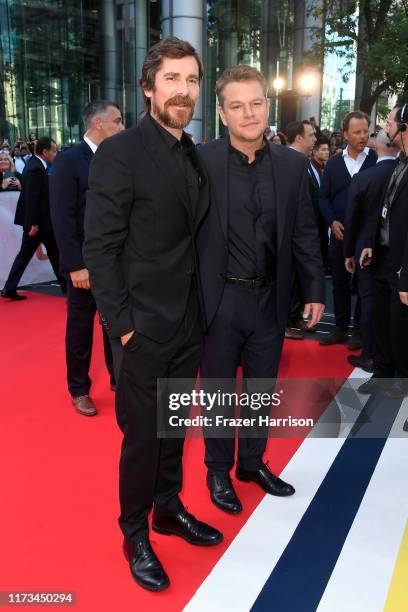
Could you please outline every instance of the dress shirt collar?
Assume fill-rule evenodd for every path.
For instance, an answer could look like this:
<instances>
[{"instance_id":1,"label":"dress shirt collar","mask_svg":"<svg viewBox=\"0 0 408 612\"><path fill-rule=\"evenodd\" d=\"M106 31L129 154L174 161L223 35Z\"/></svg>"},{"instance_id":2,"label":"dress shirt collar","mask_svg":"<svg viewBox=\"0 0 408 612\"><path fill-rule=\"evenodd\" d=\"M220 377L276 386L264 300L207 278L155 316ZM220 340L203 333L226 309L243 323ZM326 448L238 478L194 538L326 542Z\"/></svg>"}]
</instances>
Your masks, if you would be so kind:
<instances>
[{"instance_id":1,"label":"dress shirt collar","mask_svg":"<svg viewBox=\"0 0 408 612\"><path fill-rule=\"evenodd\" d=\"M42 166L43 165L45 170L47 170L47 165L46 163L40 156L36 155L34 156L36 157L42 162Z\"/></svg>"},{"instance_id":2,"label":"dress shirt collar","mask_svg":"<svg viewBox=\"0 0 408 612\"><path fill-rule=\"evenodd\" d=\"M363 151L358 154L357 158L352 158L349 154L348 150L348 146L346 146L346 147L343 151L342 156L353 160L361 158L361 156L367 157L369 153L370 149L369 147L365 147Z\"/></svg>"},{"instance_id":3,"label":"dress shirt collar","mask_svg":"<svg viewBox=\"0 0 408 612\"><path fill-rule=\"evenodd\" d=\"M239 158L239 159L243 165L250 165L248 156L241 151L237 149L232 145L229 137L228 136L229 148L229 152ZM268 151L268 142L266 138L263 138L262 145L255 153L255 159L253 163L261 160L265 155Z\"/></svg>"},{"instance_id":4,"label":"dress shirt collar","mask_svg":"<svg viewBox=\"0 0 408 612\"><path fill-rule=\"evenodd\" d=\"M377 162L377 164L383 161L390 160L396 161L397 157L391 156L381 156L379 157L378 158L376 164Z\"/></svg>"},{"instance_id":5,"label":"dress shirt collar","mask_svg":"<svg viewBox=\"0 0 408 612\"><path fill-rule=\"evenodd\" d=\"M90 148L91 150L94 155L98 147L98 145L97 145L85 135L84 135L83 139Z\"/></svg>"},{"instance_id":6,"label":"dress shirt collar","mask_svg":"<svg viewBox=\"0 0 408 612\"><path fill-rule=\"evenodd\" d=\"M183 129L181 139L179 140L175 137L166 129L155 120L149 112L150 119L160 134L167 146L171 149L175 147L180 147L180 145L188 149L190 148L194 148L194 144L191 138Z\"/></svg>"}]
</instances>

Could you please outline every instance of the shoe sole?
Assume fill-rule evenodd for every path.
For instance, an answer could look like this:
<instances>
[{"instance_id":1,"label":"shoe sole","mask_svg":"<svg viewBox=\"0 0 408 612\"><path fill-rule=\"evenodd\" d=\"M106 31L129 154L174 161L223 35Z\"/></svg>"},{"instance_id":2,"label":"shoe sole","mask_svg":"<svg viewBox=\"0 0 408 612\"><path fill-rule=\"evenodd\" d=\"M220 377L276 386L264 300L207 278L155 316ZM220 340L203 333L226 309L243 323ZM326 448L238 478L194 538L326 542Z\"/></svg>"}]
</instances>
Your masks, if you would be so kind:
<instances>
[{"instance_id":1,"label":"shoe sole","mask_svg":"<svg viewBox=\"0 0 408 612\"><path fill-rule=\"evenodd\" d=\"M171 530L160 528L153 524L152 525L152 530L159 534L168 536L173 535L180 537L190 544L197 546L213 546L219 544L224 540L222 533L220 538L216 541L208 542L200 542L192 541L183 535L177 532Z\"/></svg>"},{"instance_id":2,"label":"shoe sole","mask_svg":"<svg viewBox=\"0 0 408 612\"><path fill-rule=\"evenodd\" d=\"M97 411L93 412L84 412L80 410L76 407L75 406L76 411L83 416L93 416L97 415Z\"/></svg>"},{"instance_id":3,"label":"shoe sole","mask_svg":"<svg viewBox=\"0 0 408 612\"><path fill-rule=\"evenodd\" d=\"M236 510L233 510L227 509L221 505L219 504L210 496L211 501L217 508L226 513L231 514L240 514L242 511L242 507Z\"/></svg>"},{"instance_id":4,"label":"shoe sole","mask_svg":"<svg viewBox=\"0 0 408 612\"><path fill-rule=\"evenodd\" d=\"M128 562L131 575L131 576L136 583L142 588L149 591L154 592L159 592L164 590L170 586L170 581L166 584L164 586L158 587L149 586L143 583L135 577L132 571L131 570L128 555L127 556L124 546L122 549L126 561Z\"/></svg>"},{"instance_id":5,"label":"shoe sole","mask_svg":"<svg viewBox=\"0 0 408 612\"><path fill-rule=\"evenodd\" d=\"M76 411L80 414L84 416L94 416L98 414L96 408L95 410L91 412L92 411L87 412L79 410L77 404L72 399L71 401L73 406L74 406Z\"/></svg>"},{"instance_id":6,"label":"shoe sole","mask_svg":"<svg viewBox=\"0 0 408 612\"><path fill-rule=\"evenodd\" d=\"M283 497L288 497L293 495L295 494L296 490L291 491L293 492L287 493L281 493L277 492L273 493L266 489L261 485L257 482L251 479L248 479L244 477L239 477L236 473L236 477L239 481L248 483L252 482L256 484L266 493L274 496Z\"/></svg>"}]
</instances>

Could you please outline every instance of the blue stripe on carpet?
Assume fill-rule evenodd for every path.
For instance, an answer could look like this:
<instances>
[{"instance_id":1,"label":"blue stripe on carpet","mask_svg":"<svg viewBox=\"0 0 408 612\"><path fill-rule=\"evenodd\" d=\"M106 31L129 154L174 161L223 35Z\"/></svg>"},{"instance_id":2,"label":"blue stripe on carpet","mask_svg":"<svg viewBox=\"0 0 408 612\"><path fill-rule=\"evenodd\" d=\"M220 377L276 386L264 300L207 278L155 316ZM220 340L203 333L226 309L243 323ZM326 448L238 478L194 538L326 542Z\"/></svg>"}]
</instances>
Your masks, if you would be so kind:
<instances>
[{"instance_id":1,"label":"blue stripe on carpet","mask_svg":"<svg viewBox=\"0 0 408 612\"><path fill-rule=\"evenodd\" d=\"M369 400L370 407L356 424L341 449L283 553L251 609L254 612L315 612L331 575L382 451L388 435L399 409L401 401L373 398ZM364 438L364 429L372 430L376 414L383 423L384 438ZM356 439L352 435L362 436ZM267 532L263 538L267 539Z\"/></svg>"}]
</instances>

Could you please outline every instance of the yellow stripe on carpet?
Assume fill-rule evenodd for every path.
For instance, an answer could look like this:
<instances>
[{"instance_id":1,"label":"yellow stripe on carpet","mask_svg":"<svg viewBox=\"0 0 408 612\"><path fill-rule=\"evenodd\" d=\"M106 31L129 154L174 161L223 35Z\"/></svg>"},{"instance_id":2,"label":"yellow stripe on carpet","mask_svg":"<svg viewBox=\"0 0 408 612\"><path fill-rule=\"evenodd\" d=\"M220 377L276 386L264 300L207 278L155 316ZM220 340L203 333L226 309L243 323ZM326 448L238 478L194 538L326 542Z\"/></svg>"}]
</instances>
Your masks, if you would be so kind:
<instances>
[{"instance_id":1,"label":"yellow stripe on carpet","mask_svg":"<svg viewBox=\"0 0 408 612\"><path fill-rule=\"evenodd\" d=\"M408 522L407 522L401 543L392 578L387 598L384 609L384 612L406 612L408 609Z\"/></svg>"}]
</instances>

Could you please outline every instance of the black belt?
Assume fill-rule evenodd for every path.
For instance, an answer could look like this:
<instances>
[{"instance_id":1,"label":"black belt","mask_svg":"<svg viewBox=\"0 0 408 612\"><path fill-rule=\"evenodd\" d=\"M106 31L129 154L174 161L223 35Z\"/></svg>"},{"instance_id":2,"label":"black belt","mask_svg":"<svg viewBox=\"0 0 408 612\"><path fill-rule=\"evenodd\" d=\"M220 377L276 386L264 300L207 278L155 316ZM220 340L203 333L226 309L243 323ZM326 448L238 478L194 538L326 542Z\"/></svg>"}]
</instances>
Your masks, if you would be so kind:
<instances>
[{"instance_id":1,"label":"black belt","mask_svg":"<svg viewBox=\"0 0 408 612\"><path fill-rule=\"evenodd\" d=\"M227 283L235 284L243 287L252 288L252 289L265 287L271 284L270 278L266 277L259 277L251 279L246 279L234 277L225 277L226 284Z\"/></svg>"}]
</instances>

